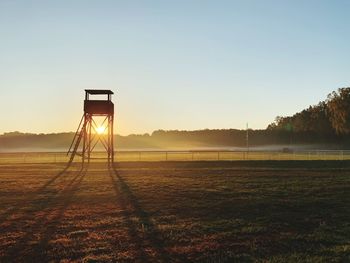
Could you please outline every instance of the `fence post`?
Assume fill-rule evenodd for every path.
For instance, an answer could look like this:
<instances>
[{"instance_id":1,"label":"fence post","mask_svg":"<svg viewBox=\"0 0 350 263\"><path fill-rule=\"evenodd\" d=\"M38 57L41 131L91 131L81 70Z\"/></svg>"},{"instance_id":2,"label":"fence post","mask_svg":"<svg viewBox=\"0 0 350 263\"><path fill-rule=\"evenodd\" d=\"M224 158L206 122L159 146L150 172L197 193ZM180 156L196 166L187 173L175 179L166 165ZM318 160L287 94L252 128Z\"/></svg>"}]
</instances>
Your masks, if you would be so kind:
<instances>
[{"instance_id":1,"label":"fence post","mask_svg":"<svg viewBox=\"0 0 350 263\"><path fill-rule=\"evenodd\" d=\"M141 161L141 151L139 151L139 161Z\"/></svg>"},{"instance_id":2,"label":"fence post","mask_svg":"<svg viewBox=\"0 0 350 263\"><path fill-rule=\"evenodd\" d=\"M220 159L220 152L217 152L217 156L219 162Z\"/></svg>"},{"instance_id":3,"label":"fence post","mask_svg":"<svg viewBox=\"0 0 350 263\"><path fill-rule=\"evenodd\" d=\"M165 154L165 158L167 162L168 159L168 152L166 151Z\"/></svg>"},{"instance_id":4,"label":"fence post","mask_svg":"<svg viewBox=\"0 0 350 263\"><path fill-rule=\"evenodd\" d=\"M192 151L192 162L194 159L194 153Z\"/></svg>"}]
</instances>

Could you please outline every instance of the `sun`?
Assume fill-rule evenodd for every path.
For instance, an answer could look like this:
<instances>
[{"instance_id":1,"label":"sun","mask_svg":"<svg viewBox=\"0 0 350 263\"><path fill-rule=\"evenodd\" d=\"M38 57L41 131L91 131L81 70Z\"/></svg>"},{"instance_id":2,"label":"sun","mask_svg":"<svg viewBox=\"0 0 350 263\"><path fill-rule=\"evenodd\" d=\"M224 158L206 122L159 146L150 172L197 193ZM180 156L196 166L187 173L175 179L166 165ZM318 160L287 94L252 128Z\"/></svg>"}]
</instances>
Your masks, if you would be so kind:
<instances>
[{"instance_id":1,"label":"sun","mask_svg":"<svg viewBox=\"0 0 350 263\"><path fill-rule=\"evenodd\" d=\"M101 126L97 127L96 130L97 134L101 134L99 135L103 134L106 128L107 127Z\"/></svg>"}]
</instances>

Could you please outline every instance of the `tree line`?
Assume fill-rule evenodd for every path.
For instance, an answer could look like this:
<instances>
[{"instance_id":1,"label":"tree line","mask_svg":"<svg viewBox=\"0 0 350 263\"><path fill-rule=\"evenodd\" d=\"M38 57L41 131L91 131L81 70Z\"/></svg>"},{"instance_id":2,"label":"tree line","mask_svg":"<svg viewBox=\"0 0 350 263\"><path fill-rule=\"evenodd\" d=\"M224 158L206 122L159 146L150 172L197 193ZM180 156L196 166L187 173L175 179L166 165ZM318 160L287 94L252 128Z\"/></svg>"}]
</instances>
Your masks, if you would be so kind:
<instances>
[{"instance_id":1,"label":"tree line","mask_svg":"<svg viewBox=\"0 0 350 263\"><path fill-rule=\"evenodd\" d=\"M267 130L274 131L278 130L280 131L284 131L295 134L304 133L308 133L312 136L316 136L321 143L334 142L347 142L347 136L350 132L350 87L345 88L341 88L336 91L334 91L327 96L326 100L320 102L291 116L284 117L278 116L272 124L268 125ZM308 140L312 140L312 138L304 138Z\"/></svg>"}]
</instances>

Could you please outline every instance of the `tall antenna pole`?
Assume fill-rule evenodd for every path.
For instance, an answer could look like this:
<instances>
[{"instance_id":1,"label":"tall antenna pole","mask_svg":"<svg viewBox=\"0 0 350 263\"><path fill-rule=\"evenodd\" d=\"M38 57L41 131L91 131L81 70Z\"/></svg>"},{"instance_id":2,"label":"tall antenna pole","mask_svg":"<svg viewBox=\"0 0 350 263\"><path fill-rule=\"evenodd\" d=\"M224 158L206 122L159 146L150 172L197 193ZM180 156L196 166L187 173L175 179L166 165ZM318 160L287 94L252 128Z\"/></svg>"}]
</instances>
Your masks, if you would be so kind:
<instances>
[{"instance_id":1,"label":"tall antenna pole","mask_svg":"<svg viewBox=\"0 0 350 263\"><path fill-rule=\"evenodd\" d=\"M248 123L246 123L246 149L248 153L249 151L249 132Z\"/></svg>"}]
</instances>

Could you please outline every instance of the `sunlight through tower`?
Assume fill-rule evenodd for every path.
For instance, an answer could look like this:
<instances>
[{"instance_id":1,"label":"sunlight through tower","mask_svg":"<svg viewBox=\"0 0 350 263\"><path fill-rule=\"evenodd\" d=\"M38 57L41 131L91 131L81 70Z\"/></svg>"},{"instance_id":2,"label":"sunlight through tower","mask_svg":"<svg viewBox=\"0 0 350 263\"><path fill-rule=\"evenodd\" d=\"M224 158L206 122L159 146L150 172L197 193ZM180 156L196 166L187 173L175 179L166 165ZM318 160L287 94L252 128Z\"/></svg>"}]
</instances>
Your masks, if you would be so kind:
<instances>
[{"instance_id":1,"label":"sunlight through tower","mask_svg":"<svg viewBox=\"0 0 350 263\"><path fill-rule=\"evenodd\" d=\"M79 125L67 154L68 156L70 153L70 164L76 155L81 156L83 165L86 161L90 162L92 152L98 143L100 142L107 153L107 159L109 164L114 162L114 144L113 135L114 113L114 105L111 99L112 94L115 94L110 90L85 90L84 113ZM107 95L105 100L90 99L91 95ZM95 119L98 117L103 119L102 123L98 125Z\"/></svg>"}]
</instances>

